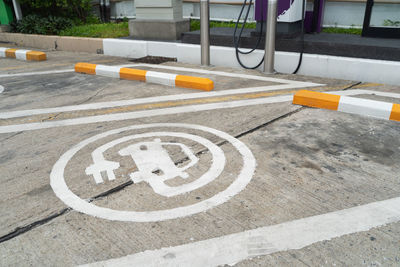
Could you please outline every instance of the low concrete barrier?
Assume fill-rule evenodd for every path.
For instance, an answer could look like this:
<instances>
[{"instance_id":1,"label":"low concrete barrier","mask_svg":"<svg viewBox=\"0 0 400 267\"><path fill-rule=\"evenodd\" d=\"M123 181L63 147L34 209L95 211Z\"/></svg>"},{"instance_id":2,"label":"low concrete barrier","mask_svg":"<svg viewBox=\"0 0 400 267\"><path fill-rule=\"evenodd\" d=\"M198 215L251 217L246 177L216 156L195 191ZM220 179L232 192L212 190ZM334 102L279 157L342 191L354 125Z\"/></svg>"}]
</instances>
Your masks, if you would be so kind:
<instances>
[{"instance_id":1,"label":"low concrete barrier","mask_svg":"<svg viewBox=\"0 0 400 267\"><path fill-rule=\"evenodd\" d=\"M112 66L99 65L87 63L77 63L75 66L75 71L79 73L83 73L87 74L104 76L114 78L133 80L159 84L170 86L182 87L185 88L202 90L207 91L211 91L214 87L213 81L207 78L198 77L181 75L174 74L149 71L137 69L123 68Z\"/></svg>"},{"instance_id":2,"label":"low concrete barrier","mask_svg":"<svg viewBox=\"0 0 400 267\"><path fill-rule=\"evenodd\" d=\"M34 51L21 49L16 49L10 48L0 47L0 57L14 58L17 59L31 61L43 61L47 59L46 53L38 51Z\"/></svg>"},{"instance_id":3,"label":"low concrete barrier","mask_svg":"<svg viewBox=\"0 0 400 267\"><path fill-rule=\"evenodd\" d=\"M396 104L352 97L335 95L332 94L301 90L294 95L293 104L325 109L335 110L347 113L355 114L388 120L400 121L400 104Z\"/></svg>"}]
</instances>

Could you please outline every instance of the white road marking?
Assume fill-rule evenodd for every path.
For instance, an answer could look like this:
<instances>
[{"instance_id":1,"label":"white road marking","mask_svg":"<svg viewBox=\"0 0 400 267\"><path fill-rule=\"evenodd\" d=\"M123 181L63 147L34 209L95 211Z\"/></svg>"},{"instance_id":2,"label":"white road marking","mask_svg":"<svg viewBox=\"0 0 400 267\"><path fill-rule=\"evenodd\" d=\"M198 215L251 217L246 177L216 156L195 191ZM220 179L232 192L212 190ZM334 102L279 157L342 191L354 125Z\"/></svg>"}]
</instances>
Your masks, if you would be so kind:
<instances>
[{"instance_id":1,"label":"white road marking","mask_svg":"<svg viewBox=\"0 0 400 267\"><path fill-rule=\"evenodd\" d=\"M209 104L192 105L186 106L149 110L112 114L86 117L64 120L22 124L14 125L0 126L0 133L7 133L21 131L25 131L59 127L85 124L112 121L118 121L141 118L168 115L182 113L198 112L201 111L222 109L256 105L292 101L293 95L282 96L256 99L225 102L221 102Z\"/></svg>"},{"instance_id":2,"label":"white road marking","mask_svg":"<svg viewBox=\"0 0 400 267\"><path fill-rule=\"evenodd\" d=\"M164 181L177 177L188 178L182 176L184 171L193 166L198 162L198 158L191 152L191 150L182 144L172 143L142 142L126 148L118 152L124 156L125 152L132 153L131 157L139 171L129 174L134 183L138 183L144 181L148 183L156 193L163 196L170 197L190 192L203 186L211 182L221 174L225 166L225 157L221 148L208 140L202 137L184 133L168 132L152 132L150 133L127 136L117 139L99 147L92 152L92 156L94 164L89 166L86 170L86 174L89 174L88 169L95 179L100 180L102 172L107 172L107 174L115 179L114 170L119 167L119 163L105 160L103 154L107 150L121 143L140 138L153 137L161 137L166 136L183 138L192 140L202 145L208 149L212 156L212 164L208 171L195 181L178 186L171 187L166 185ZM167 154L169 154L162 147L162 145L180 146L190 160L190 163L182 167L178 168ZM155 166L164 173L162 175L153 174ZM140 150L141 146L146 146L146 151ZM138 150L134 156L132 150ZM157 149L152 149L155 145Z\"/></svg>"},{"instance_id":3,"label":"white road marking","mask_svg":"<svg viewBox=\"0 0 400 267\"><path fill-rule=\"evenodd\" d=\"M60 157L54 166L50 175L50 183L56 195L67 205L80 212L94 216L110 220L141 222L159 221L177 218L192 215L210 209L227 201L232 197L244 189L251 180L255 170L256 162L252 153L244 143L222 131L203 126L190 124L174 123L156 123L158 124L136 125L117 129L102 133L85 140L74 146ZM96 141L106 137L128 131L140 129L151 129L159 127L171 128L175 129L180 128L194 130L212 134L228 141L241 155L243 160L243 164L238 176L225 190L209 198L191 205L166 210L148 211L139 212L137 211L126 211L114 210L97 206L82 199L69 190L64 178L64 170L66 166L75 154L88 145ZM200 184L203 185L214 175L218 174L219 170L217 165L210 174L212 176L194 182L193 187L190 184L187 189L193 189ZM202 143L204 138L199 138L193 135L182 135L183 133L175 133L177 137L181 136L190 139L195 138L195 142ZM136 135L138 136L145 137L158 136L151 133ZM222 159L217 158L213 165L223 164ZM158 133L161 135L171 135L174 133ZM209 149L214 150L213 146L206 144ZM113 146L112 142L105 146ZM115 140L116 144L122 140ZM219 155L216 151L212 155Z\"/></svg>"},{"instance_id":4,"label":"white road marking","mask_svg":"<svg viewBox=\"0 0 400 267\"><path fill-rule=\"evenodd\" d=\"M4 87L0 85L0 94L4 91Z\"/></svg>"},{"instance_id":5,"label":"white road marking","mask_svg":"<svg viewBox=\"0 0 400 267\"><path fill-rule=\"evenodd\" d=\"M118 121L141 118L176 114L181 113L200 112L198 111L214 110L240 107L293 101L293 95L285 95L281 96L244 100L206 104L192 105L177 107L138 111L132 112L111 114L86 117L65 120L55 121L51 121L36 123L28 123L24 124L0 126L0 133L8 133L22 131L26 131L50 128L85 124L112 121ZM375 95L396 98L400 98L400 94L392 93L386 93L377 91L359 90L350 90L346 91L331 91L330 94L347 95Z\"/></svg>"},{"instance_id":6,"label":"white road marking","mask_svg":"<svg viewBox=\"0 0 400 267\"><path fill-rule=\"evenodd\" d=\"M260 87L255 87L238 89L234 89L218 91L195 93L181 94L161 96L141 98L136 99L106 102L102 102L87 104L59 107L53 108L37 109L14 111L0 113L0 119L4 119L36 115L43 114L64 112L101 109L115 107L134 105L141 104L145 104L169 101L185 100L228 95L235 94L240 94L262 92L275 91L289 89L304 88L304 85L300 84L284 84L282 85L276 85Z\"/></svg>"},{"instance_id":7,"label":"white road marking","mask_svg":"<svg viewBox=\"0 0 400 267\"><path fill-rule=\"evenodd\" d=\"M318 242L329 240L351 234L369 230L373 228L400 221L400 197L381 201L333 212L292 221L220 237L174 247L162 248L158 250L146 251L115 259L89 264L83 266L120 266L190 266L195 267L232 265L244 260L259 256L296 249L300 249Z\"/></svg>"},{"instance_id":8,"label":"white road marking","mask_svg":"<svg viewBox=\"0 0 400 267\"><path fill-rule=\"evenodd\" d=\"M0 78L19 77L24 76L47 75L52 74L66 73L69 72L73 72L76 70L72 69L65 69L63 70L43 71L39 72L29 72L10 74L6 74L0 75Z\"/></svg>"}]
</instances>

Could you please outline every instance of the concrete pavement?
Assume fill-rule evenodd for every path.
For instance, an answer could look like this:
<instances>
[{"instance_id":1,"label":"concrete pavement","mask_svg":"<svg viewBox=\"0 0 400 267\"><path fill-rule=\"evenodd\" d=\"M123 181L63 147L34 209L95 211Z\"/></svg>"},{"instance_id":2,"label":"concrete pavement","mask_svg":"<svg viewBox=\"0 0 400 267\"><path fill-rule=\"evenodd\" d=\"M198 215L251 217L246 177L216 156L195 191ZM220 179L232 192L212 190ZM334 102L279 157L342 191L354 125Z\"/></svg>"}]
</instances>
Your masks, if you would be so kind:
<instances>
[{"instance_id":1,"label":"concrete pavement","mask_svg":"<svg viewBox=\"0 0 400 267\"><path fill-rule=\"evenodd\" d=\"M400 265L399 231L400 211L396 205L400 192L400 123L361 116L303 107L291 104L291 94L300 89L327 91L400 104L400 87L288 75L266 76L259 72L168 63L159 66L141 65L136 68L212 78L216 91L200 93L192 90L74 73L69 71L77 61L123 66L135 64L126 59L79 53L49 52L47 62L36 63L5 60L0 61L0 85L5 89L0 95L0 215L0 266L57 265L66 266L86 264L144 266L159 265L183 266L236 264L241 266L390 265ZM97 184L94 176L97 170L103 180Z\"/></svg>"}]
</instances>

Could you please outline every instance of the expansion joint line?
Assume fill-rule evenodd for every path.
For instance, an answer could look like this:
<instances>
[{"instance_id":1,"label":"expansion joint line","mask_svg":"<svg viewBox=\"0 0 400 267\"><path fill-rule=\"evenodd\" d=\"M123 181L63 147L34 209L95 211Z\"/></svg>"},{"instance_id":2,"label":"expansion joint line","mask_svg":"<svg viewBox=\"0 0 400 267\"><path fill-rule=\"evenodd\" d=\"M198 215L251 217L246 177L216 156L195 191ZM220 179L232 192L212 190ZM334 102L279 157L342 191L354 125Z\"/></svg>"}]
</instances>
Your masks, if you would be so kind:
<instances>
[{"instance_id":1,"label":"expansion joint line","mask_svg":"<svg viewBox=\"0 0 400 267\"><path fill-rule=\"evenodd\" d=\"M16 237L47 223L57 218L70 212L73 208L64 208L59 212L25 226L16 228L15 230L10 233L0 237L0 243L5 242ZM254 132L271 124L280 120L284 119L305 109L305 107L302 107L278 117L251 129L241 133L235 136L235 138L240 138ZM123 183L106 191L86 200L90 203L94 201L121 191L125 189L125 188L134 184L131 180ZM176 165L182 164L186 162L190 158L186 157L175 162ZM203 149L195 153L196 157L207 152L207 149ZM220 146L226 145L227 141L222 141L215 145Z\"/></svg>"}]
</instances>

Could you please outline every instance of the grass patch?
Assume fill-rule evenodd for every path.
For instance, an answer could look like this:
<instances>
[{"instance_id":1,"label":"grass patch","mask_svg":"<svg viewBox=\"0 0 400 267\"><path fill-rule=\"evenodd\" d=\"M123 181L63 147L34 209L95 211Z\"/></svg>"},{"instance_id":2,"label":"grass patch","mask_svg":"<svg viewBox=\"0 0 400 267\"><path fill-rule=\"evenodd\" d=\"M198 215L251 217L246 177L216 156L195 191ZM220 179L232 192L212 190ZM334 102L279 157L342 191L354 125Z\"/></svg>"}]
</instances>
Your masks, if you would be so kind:
<instances>
[{"instance_id":1,"label":"grass patch","mask_svg":"<svg viewBox=\"0 0 400 267\"><path fill-rule=\"evenodd\" d=\"M80 37L103 38L116 38L129 36L128 22L124 22L120 23L116 23L94 24L89 24L71 27L64 30L60 32L59 36L71 36Z\"/></svg>"},{"instance_id":2,"label":"grass patch","mask_svg":"<svg viewBox=\"0 0 400 267\"><path fill-rule=\"evenodd\" d=\"M236 24L236 22L232 21L231 22L215 21L210 21L210 28L221 27L234 28ZM190 25L191 23L191 31L201 30L200 29L200 20L196 20L192 19ZM247 23L245 26L245 28L249 28L254 29L256 28L256 23ZM242 23L240 23L238 28L242 27Z\"/></svg>"},{"instance_id":3,"label":"grass patch","mask_svg":"<svg viewBox=\"0 0 400 267\"><path fill-rule=\"evenodd\" d=\"M330 27L326 27L328 28L323 28L322 32L329 33L333 33L348 34L361 35L362 31L362 29L356 28L344 28Z\"/></svg>"}]
</instances>

